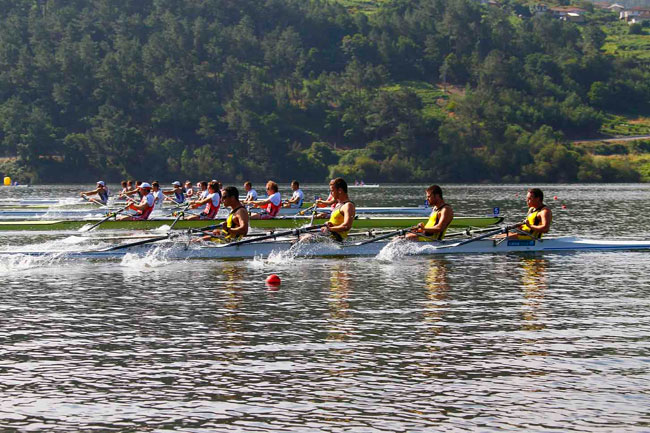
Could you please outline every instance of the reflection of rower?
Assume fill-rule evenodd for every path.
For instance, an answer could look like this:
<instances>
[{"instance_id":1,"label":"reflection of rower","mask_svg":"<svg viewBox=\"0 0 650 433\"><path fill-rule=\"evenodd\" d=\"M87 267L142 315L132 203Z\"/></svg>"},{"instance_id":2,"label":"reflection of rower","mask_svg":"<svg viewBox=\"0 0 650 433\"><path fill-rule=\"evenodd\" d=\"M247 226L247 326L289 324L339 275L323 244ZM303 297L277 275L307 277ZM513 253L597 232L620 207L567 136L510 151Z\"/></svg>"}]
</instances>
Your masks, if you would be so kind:
<instances>
[{"instance_id":1,"label":"reflection of rower","mask_svg":"<svg viewBox=\"0 0 650 433\"><path fill-rule=\"evenodd\" d=\"M96 183L97 187L96 189L89 191L81 192L79 196L83 197L93 203L102 205L106 205L108 201L109 192L104 182L100 180ZM99 198L88 198L89 195L97 195Z\"/></svg>"},{"instance_id":2,"label":"reflection of rower","mask_svg":"<svg viewBox=\"0 0 650 433\"><path fill-rule=\"evenodd\" d=\"M444 201L441 188L437 185L433 185L426 189L427 202L431 205L432 209L429 219L425 224L421 223L417 225L415 230L418 233L409 233L404 237L409 240L417 240L421 241L442 240L454 216L452 207ZM419 233L427 237L419 236L416 234Z\"/></svg>"},{"instance_id":3,"label":"reflection of rower","mask_svg":"<svg viewBox=\"0 0 650 433\"><path fill-rule=\"evenodd\" d=\"M509 237L520 239L539 239L544 234L549 232L552 220L552 211L543 202L543 192L538 187L529 189L526 197L526 201L529 208L525 221L519 227L524 233L511 233Z\"/></svg>"}]
</instances>

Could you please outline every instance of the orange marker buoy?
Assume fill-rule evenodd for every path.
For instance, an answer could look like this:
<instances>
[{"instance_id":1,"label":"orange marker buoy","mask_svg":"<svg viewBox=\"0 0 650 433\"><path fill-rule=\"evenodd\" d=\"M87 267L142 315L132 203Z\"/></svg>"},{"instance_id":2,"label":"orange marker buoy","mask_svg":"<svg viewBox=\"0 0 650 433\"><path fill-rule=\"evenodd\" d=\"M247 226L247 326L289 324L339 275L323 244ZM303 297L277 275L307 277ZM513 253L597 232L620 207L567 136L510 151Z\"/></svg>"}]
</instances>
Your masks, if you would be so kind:
<instances>
[{"instance_id":1,"label":"orange marker buoy","mask_svg":"<svg viewBox=\"0 0 650 433\"><path fill-rule=\"evenodd\" d=\"M279 276L275 274L270 274L266 279L266 283L270 285L279 285L281 284L281 280Z\"/></svg>"}]
</instances>

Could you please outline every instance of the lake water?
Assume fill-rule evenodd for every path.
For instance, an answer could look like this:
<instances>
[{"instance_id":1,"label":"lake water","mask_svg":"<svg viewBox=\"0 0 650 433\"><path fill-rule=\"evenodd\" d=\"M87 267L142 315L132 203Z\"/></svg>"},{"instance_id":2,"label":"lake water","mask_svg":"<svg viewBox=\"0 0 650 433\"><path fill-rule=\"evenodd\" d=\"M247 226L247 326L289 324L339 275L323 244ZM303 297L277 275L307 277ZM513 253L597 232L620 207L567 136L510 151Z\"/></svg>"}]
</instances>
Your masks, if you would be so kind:
<instances>
[{"instance_id":1,"label":"lake water","mask_svg":"<svg viewBox=\"0 0 650 433\"><path fill-rule=\"evenodd\" d=\"M0 431L307 432L526 431L650 431L650 255L646 252L582 252L578 253L413 257L387 262L371 258L202 261L169 261L133 258L111 261L68 260L0 261ZM650 227L645 222L650 185L547 185L542 187L554 212L553 234L573 234L597 238L650 238ZM519 221L525 212L525 186L518 185L442 186L457 215L488 214L498 206L508 222ZM424 202L424 185L352 189L351 198L359 205L416 205ZM0 232L0 248L37 243L46 246L77 242L73 235ZM27 197L70 197L76 189L70 186L41 186L28 188L0 188L0 199ZM283 279L276 290L265 286L265 278L273 272ZM326 185L305 187L306 197L326 193Z\"/></svg>"}]
</instances>

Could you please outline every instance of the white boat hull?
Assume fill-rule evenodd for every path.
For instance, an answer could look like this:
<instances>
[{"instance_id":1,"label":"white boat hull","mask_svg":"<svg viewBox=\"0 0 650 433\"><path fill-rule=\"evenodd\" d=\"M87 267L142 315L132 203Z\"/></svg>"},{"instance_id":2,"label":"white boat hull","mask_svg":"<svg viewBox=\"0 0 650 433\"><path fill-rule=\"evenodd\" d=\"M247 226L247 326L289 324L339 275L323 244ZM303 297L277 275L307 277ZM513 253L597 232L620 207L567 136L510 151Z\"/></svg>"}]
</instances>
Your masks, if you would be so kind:
<instances>
[{"instance_id":1,"label":"white boat hull","mask_svg":"<svg viewBox=\"0 0 650 433\"><path fill-rule=\"evenodd\" d=\"M292 257L361 256L373 256L389 253L401 256L406 255L473 254L498 253L551 253L576 251L650 250L650 241L618 240L593 240L570 237L560 237L541 240L507 240L500 243L489 239L480 240L460 245L461 241L445 241L440 243L397 241L378 241L362 245L351 243L341 245L331 242L303 242L295 243L288 240L265 242L254 242L237 246L211 245L188 245L183 242L166 241L161 243L154 243L112 251L61 251L57 252L29 251L0 252L0 256L22 254L36 256L61 254L69 257L90 258L120 258L127 254L145 255L150 254L159 254L166 259L215 259L267 257L279 254L286 254Z\"/></svg>"}]
</instances>

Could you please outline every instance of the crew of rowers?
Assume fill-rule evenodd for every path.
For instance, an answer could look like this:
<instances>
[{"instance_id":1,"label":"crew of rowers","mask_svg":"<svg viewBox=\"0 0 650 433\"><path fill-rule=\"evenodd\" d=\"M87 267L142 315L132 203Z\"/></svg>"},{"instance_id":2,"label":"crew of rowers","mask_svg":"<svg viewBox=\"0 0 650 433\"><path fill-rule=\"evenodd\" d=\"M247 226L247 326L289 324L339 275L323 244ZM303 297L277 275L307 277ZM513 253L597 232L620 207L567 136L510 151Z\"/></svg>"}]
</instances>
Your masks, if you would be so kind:
<instances>
[{"instance_id":1,"label":"crew of rowers","mask_svg":"<svg viewBox=\"0 0 650 433\"><path fill-rule=\"evenodd\" d=\"M198 182L197 191L193 190L191 182L187 181L184 187L177 181L172 183L172 189L161 191L158 182L136 182L134 187L126 181L122 182L120 197L128 197L127 208L135 211L135 215L124 215L119 219L130 220L147 220L154 209L165 201L170 201L177 205L195 208L206 206L200 214L191 215L187 219L215 220L221 205L229 207L231 211L219 230L214 231L214 236L205 236L205 240L233 241L242 237L248 233L250 219L270 219L276 217L282 207L302 207L304 195L297 181L292 181L291 186L293 193L292 198L283 204L277 183L270 180L266 183L267 198L260 199L249 181L243 183L246 194L244 201L240 201L238 189L232 185L223 189L220 182L214 180L210 182ZM321 228L321 235L329 237L339 242L344 241L352 228L356 214L355 204L349 199L347 182L341 178L331 179L329 186L329 197L325 200L316 200L314 205L320 207L331 206L330 215L321 214L316 217L329 219ZM412 228L405 236L406 240L419 241L442 241L453 219L454 213L452 207L444 201L442 189L436 184L425 189L426 199L432 210L428 220ZM525 220L506 236L522 239L538 239L549 231L552 220L552 211L543 203L543 192L537 188L532 188L527 191L526 202L529 209ZM81 196L93 202L104 204L108 201L108 189L103 181L98 181L96 190L82 192ZM261 208L261 212L250 214L245 205L253 205ZM94 194L98 198L87 198ZM186 197L196 197L188 201Z\"/></svg>"}]
</instances>

